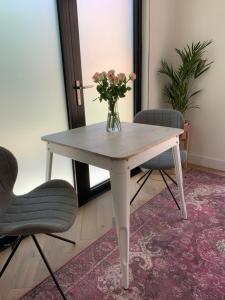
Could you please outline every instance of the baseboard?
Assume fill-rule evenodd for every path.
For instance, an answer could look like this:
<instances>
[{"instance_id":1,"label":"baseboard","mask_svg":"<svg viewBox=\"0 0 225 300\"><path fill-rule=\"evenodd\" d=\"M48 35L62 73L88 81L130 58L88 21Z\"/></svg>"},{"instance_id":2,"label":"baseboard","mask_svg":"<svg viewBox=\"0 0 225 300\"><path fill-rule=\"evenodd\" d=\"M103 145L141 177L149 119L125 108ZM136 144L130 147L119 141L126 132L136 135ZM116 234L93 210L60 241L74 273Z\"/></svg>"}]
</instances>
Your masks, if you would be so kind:
<instances>
[{"instance_id":1,"label":"baseboard","mask_svg":"<svg viewBox=\"0 0 225 300\"><path fill-rule=\"evenodd\" d=\"M210 168L218 170L225 171L225 160L214 159L214 158L192 154L190 153L188 156L188 162L193 164Z\"/></svg>"}]
</instances>

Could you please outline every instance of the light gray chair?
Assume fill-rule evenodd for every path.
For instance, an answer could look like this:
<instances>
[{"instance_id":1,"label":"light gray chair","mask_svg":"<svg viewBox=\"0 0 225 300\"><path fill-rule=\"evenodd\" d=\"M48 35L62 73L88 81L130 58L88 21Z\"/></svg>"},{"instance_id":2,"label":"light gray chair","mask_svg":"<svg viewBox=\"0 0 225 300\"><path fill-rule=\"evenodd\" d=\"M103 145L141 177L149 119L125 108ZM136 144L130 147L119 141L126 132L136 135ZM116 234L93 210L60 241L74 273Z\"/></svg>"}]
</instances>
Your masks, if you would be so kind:
<instances>
[{"instance_id":1,"label":"light gray chair","mask_svg":"<svg viewBox=\"0 0 225 300\"><path fill-rule=\"evenodd\" d=\"M17 176L18 169L17 162L13 154L3 147L0 147L0 234L10 236L18 236L18 238L9 257L3 267L0 273L0 277L2 276L9 263L19 246L22 240L27 236L31 236L61 295L63 299L67 299L64 294L56 279L56 278L47 260L42 251L35 235L39 233L43 233L70 243L75 244L75 242L61 237L51 233L65 232L67 230L73 225L77 208L77 197L74 189L68 182L61 180L52 180L41 185L27 194L21 196L17 196L13 193L13 189Z\"/></svg>"},{"instance_id":2,"label":"light gray chair","mask_svg":"<svg viewBox=\"0 0 225 300\"><path fill-rule=\"evenodd\" d=\"M164 182L176 204L179 210L180 209L179 205L168 184L166 178L167 177L175 184L177 185L176 181L164 170L174 168L174 161L172 151L172 149L170 149L148 161L147 161L139 167L149 170L137 181L140 182L144 178L145 178L143 182L140 187L132 198L130 203L132 203L154 170L158 170ZM169 109L153 109L149 110L145 110L140 112L135 116L134 121L135 123L139 123L153 125L169 127L178 128L184 128L184 122L183 115L179 112L175 110ZM180 149L181 162L185 162L187 155L187 151Z\"/></svg>"}]
</instances>

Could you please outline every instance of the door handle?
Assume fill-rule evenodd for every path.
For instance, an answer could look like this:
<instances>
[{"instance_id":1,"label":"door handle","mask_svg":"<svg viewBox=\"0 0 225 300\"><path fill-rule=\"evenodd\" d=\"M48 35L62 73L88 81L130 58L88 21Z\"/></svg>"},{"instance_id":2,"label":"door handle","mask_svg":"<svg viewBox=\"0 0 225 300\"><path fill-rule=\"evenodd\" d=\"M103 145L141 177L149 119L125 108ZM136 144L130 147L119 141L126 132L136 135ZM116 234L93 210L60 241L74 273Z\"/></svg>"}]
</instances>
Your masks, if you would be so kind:
<instances>
[{"instance_id":1,"label":"door handle","mask_svg":"<svg viewBox=\"0 0 225 300\"><path fill-rule=\"evenodd\" d=\"M80 80L75 80L75 86L74 84L73 89L75 89L77 97L77 105L80 106L82 105L81 96L81 90L91 88L94 86L92 85L82 86L80 82Z\"/></svg>"},{"instance_id":2,"label":"door handle","mask_svg":"<svg viewBox=\"0 0 225 300\"><path fill-rule=\"evenodd\" d=\"M92 85L89 85L85 86L74 86L74 88L75 90L80 89L80 90L85 89L91 88L95 86Z\"/></svg>"}]
</instances>

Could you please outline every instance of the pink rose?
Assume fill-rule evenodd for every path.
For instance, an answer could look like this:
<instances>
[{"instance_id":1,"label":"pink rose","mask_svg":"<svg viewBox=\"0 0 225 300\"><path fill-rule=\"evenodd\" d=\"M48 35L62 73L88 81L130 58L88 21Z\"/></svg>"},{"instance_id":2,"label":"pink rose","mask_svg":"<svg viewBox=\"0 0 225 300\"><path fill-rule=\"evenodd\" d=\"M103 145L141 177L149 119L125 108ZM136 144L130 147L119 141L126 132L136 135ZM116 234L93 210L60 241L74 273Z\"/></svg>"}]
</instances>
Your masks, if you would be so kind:
<instances>
[{"instance_id":1,"label":"pink rose","mask_svg":"<svg viewBox=\"0 0 225 300\"><path fill-rule=\"evenodd\" d=\"M136 74L132 72L133 73L130 73L129 77L133 82L136 78Z\"/></svg>"},{"instance_id":2,"label":"pink rose","mask_svg":"<svg viewBox=\"0 0 225 300\"><path fill-rule=\"evenodd\" d=\"M108 79L111 81L113 81L115 76L115 70L111 69L113 70L109 70L107 76L108 74Z\"/></svg>"},{"instance_id":3,"label":"pink rose","mask_svg":"<svg viewBox=\"0 0 225 300\"><path fill-rule=\"evenodd\" d=\"M108 72L108 76L115 75L115 70L111 69L113 70L109 70Z\"/></svg>"},{"instance_id":4,"label":"pink rose","mask_svg":"<svg viewBox=\"0 0 225 300\"><path fill-rule=\"evenodd\" d=\"M98 72L96 72L93 76L93 78L92 76L93 81L97 83L99 81L100 77L100 73Z\"/></svg>"},{"instance_id":5,"label":"pink rose","mask_svg":"<svg viewBox=\"0 0 225 300\"><path fill-rule=\"evenodd\" d=\"M100 73L99 76L99 80L103 80L106 76L106 71L105 73L104 71Z\"/></svg>"},{"instance_id":6,"label":"pink rose","mask_svg":"<svg viewBox=\"0 0 225 300\"><path fill-rule=\"evenodd\" d=\"M120 82L122 82L126 80L126 75L123 73L119 73L117 76Z\"/></svg>"},{"instance_id":7,"label":"pink rose","mask_svg":"<svg viewBox=\"0 0 225 300\"><path fill-rule=\"evenodd\" d=\"M113 82L115 77L114 72L109 71L108 73L108 77L109 81ZM112 71L113 71L113 70L112 69Z\"/></svg>"},{"instance_id":8,"label":"pink rose","mask_svg":"<svg viewBox=\"0 0 225 300\"><path fill-rule=\"evenodd\" d=\"M114 76L113 82L115 83L113 84L118 84L119 83L119 79L118 76Z\"/></svg>"}]
</instances>

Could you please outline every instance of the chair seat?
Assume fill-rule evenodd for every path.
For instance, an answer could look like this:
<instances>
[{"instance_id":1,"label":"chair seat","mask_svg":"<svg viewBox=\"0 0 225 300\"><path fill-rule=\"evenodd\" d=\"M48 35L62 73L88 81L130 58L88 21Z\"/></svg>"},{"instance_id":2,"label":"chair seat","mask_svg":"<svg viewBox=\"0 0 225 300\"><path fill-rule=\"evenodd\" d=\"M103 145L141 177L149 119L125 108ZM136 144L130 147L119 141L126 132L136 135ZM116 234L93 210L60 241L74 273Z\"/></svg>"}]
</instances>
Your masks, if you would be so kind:
<instances>
[{"instance_id":1,"label":"chair seat","mask_svg":"<svg viewBox=\"0 0 225 300\"><path fill-rule=\"evenodd\" d=\"M0 211L0 234L11 235L26 235L38 233L52 233L63 232L69 229L73 224L77 207L76 199L77 199L74 189L70 184L62 180L52 180L41 185L27 194L20 196L16 196L12 194L12 197L4 210Z\"/></svg>"},{"instance_id":2,"label":"chair seat","mask_svg":"<svg viewBox=\"0 0 225 300\"><path fill-rule=\"evenodd\" d=\"M170 149L166 151L150 160L141 165L140 167L146 169L151 169L155 170L160 169L169 169L174 168L174 161L172 151L172 149ZM187 151L183 150L180 150L181 162L183 162L186 160L187 156Z\"/></svg>"}]
</instances>

